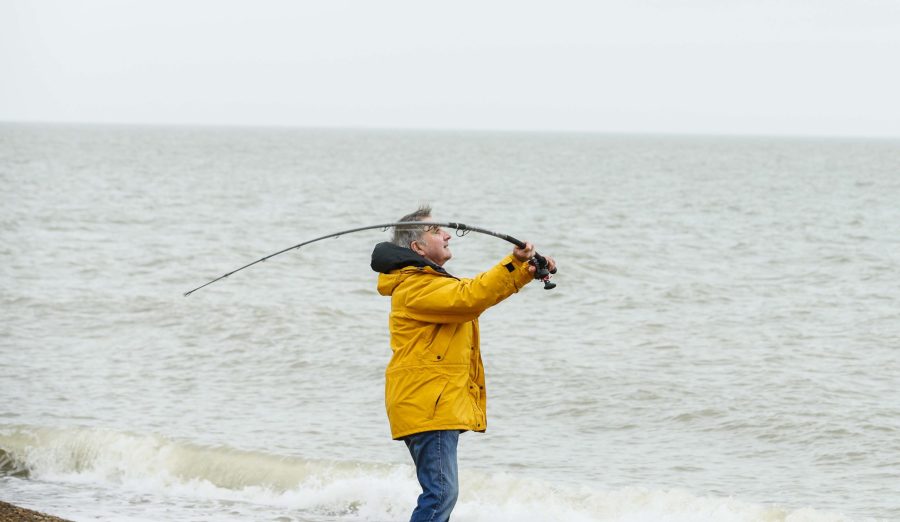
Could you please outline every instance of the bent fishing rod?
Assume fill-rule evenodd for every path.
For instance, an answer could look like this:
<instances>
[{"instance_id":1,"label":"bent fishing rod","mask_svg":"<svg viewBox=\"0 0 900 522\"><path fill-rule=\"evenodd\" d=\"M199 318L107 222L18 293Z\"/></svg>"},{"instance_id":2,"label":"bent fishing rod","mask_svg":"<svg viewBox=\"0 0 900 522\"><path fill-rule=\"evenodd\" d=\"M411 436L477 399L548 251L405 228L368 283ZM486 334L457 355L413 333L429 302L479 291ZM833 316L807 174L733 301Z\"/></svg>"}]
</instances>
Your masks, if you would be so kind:
<instances>
[{"instance_id":1,"label":"bent fishing rod","mask_svg":"<svg viewBox=\"0 0 900 522\"><path fill-rule=\"evenodd\" d=\"M350 229L326 235L302 242L266 256L227 273L185 293L185 297L209 285L226 278L238 272L279 255L325 239L336 238L347 234L369 230L378 229L386 230L393 227L443 227L455 229L458 237L462 237L471 232L475 232L492 236L505 240L520 248L525 248L525 243L511 236L461 223L449 222L411 221L403 221L369 226ZM549 270L548 260L535 251L529 263L536 267L534 278L540 280L544 283L544 290L554 289L557 284L550 282L550 274L555 274L557 269Z\"/></svg>"}]
</instances>

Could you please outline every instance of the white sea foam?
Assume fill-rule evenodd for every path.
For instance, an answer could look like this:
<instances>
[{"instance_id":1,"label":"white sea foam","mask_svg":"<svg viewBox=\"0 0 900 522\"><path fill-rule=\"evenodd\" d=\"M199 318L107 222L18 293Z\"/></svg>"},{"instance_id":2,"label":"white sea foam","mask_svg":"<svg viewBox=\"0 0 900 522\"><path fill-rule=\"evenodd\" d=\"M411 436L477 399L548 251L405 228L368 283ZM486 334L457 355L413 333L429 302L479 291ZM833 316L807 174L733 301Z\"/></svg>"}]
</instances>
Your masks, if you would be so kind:
<instances>
[{"instance_id":1,"label":"white sea foam","mask_svg":"<svg viewBox=\"0 0 900 522\"><path fill-rule=\"evenodd\" d=\"M260 510L288 513L287 517L316 517L322 520L404 520L419 490L411 466L321 461L219 447L208 447L167 439L163 437L86 428L63 429L20 426L0 430L0 448L14 465L7 469L27 469L31 479L61 483L89 485L120 491L124 497L147 493L174 503L211 502L228 503L234 516L252 516ZM455 512L455 520L474 522L619 521L628 522L661 521L784 521L793 522L846 520L844 516L808 509L792 511L740 501L736 499L697 496L682 490L665 491L630 488L607 491L556 485L511 473L461 472L461 496Z\"/></svg>"}]
</instances>

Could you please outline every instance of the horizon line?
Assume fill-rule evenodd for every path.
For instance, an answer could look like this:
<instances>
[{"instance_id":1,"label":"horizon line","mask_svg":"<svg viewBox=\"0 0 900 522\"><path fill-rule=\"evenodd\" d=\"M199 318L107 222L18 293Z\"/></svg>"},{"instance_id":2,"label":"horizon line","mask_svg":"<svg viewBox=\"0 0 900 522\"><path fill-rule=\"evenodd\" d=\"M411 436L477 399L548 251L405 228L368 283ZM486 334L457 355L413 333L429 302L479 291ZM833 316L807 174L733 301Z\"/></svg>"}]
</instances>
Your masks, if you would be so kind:
<instances>
[{"instance_id":1,"label":"horizon line","mask_svg":"<svg viewBox=\"0 0 900 522\"><path fill-rule=\"evenodd\" d=\"M38 125L57 126L170 128L285 130L332 131L414 132L433 133L534 134L591 135L641 137L677 137L776 139L870 140L875 141L900 141L900 135L880 134L816 134L764 132L712 131L662 131L644 130L638 131L558 128L538 129L515 128L439 127L405 126L358 125L307 125L276 123L263 124L252 123L147 122L48 120L9 120L0 118L0 125Z\"/></svg>"}]
</instances>

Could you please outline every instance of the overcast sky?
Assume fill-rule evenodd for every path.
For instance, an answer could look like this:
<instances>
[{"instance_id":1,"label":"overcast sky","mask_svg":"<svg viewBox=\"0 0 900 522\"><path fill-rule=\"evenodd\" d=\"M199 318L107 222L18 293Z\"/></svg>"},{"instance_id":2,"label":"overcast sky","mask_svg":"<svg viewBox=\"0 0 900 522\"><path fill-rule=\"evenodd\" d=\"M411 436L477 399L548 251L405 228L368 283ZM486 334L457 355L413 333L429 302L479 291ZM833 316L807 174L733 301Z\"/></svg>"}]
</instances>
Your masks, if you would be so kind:
<instances>
[{"instance_id":1,"label":"overcast sky","mask_svg":"<svg viewBox=\"0 0 900 522\"><path fill-rule=\"evenodd\" d=\"M38 121L466 129L557 130L613 132L877 136L900 136L900 0L676 0L516 1L270 0L0 0L0 121Z\"/></svg>"}]
</instances>

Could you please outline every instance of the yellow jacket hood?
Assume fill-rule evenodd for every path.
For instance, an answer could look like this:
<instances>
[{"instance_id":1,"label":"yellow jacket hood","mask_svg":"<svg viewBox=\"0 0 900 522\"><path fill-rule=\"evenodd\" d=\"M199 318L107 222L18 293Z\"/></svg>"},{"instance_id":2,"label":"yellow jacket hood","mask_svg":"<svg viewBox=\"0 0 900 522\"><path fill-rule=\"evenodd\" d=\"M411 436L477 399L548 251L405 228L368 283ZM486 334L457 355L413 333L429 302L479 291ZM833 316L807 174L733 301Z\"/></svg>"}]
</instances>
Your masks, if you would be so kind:
<instances>
[{"instance_id":1,"label":"yellow jacket hood","mask_svg":"<svg viewBox=\"0 0 900 522\"><path fill-rule=\"evenodd\" d=\"M383 242L376 245L373 251L370 265L373 270L380 273L378 284L378 290L380 294L386 296L391 295L398 284L406 277L400 270L404 268L411 267L418 269L429 269L434 273L450 276L446 270L408 248L402 247L389 242Z\"/></svg>"}]
</instances>

